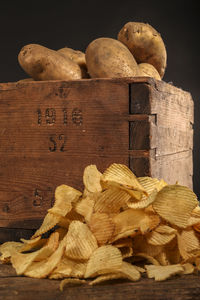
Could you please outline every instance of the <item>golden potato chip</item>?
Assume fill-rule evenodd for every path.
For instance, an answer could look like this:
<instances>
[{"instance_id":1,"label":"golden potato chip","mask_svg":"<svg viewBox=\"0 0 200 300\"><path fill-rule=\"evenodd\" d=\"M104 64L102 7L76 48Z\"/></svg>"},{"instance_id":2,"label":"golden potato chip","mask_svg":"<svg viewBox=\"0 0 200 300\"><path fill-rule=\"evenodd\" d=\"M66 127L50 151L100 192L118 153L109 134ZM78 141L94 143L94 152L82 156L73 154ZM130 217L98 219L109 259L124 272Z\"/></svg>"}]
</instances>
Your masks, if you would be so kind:
<instances>
[{"instance_id":1,"label":"golden potato chip","mask_svg":"<svg viewBox=\"0 0 200 300\"><path fill-rule=\"evenodd\" d=\"M113 246L118 247L116 248L127 247L132 247L133 245L133 239L131 238L124 238L120 239L115 242L114 242Z\"/></svg>"},{"instance_id":2,"label":"golden potato chip","mask_svg":"<svg viewBox=\"0 0 200 300\"><path fill-rule=\"evenodd\" d=\"M152 265L145 265L146 271L147 269L147 274L148 278L153 278L157 281L162 281L167 279L174 275L178 274L182 274L184 272L184 268L179 264L175 264L177 265L158 266Z\"/></svg>"},{"instance_id":3,"label":"golden potato chip","mask_svg":"<svg viewBox=\"0 0 200 300\"><path fill-rule=\"evenodd\" d=\"M110 273L103 275L98 276L98 277L93 280L89 282L89 285L94 285L107 281L119 279L126 279L124 275L120 272L115 272L117 273Z\"/></svg>"},{"instance_id":4,"label":"golden potato chip","mask_svg":"<svg viewBox=\"0 0 200 300\"><path fill-rule=\"evenodd\" d=\"M23 246L23 244L19 242L9 241L0 245L0 254L1 252L0 261L3 263L9 263L10 261L11 256L15 253L20 252Z\"/></svg>"},{"instance_id":5,"label":"golden potato chip","mask_svg":"<svg viewBox=\"0 0 200 300\"><path fill-rule=\"evenodd\" d=\"M52 208L49 209L48 212L61 216L66 216L66 214L70 212L72 208L72 203L76 202L80 197L82 194L81 192L69 186L63 184L63 185L58 186L55 191L55 202Z\"/></svg>"},{"instance_id":6,"label":"golden potato chip","mask_svg":"<svg viewBox=\"0 0 200 300\"><path fill-rule=\"evenodd\" d=\"M49 276L50 279L60 279L66 277L70 277L83 278L85 273L87 262L82 262L70 259L65 256L64 256L53 271Z\"/></svg>"},{"instance_id":7,"label":"golden potato chip","mask_svg":"<svg viewBox=\"0 0 200 300\"><path fill-rule=\"evenodd\" d=\"M102 173L98 171L96 165L89 165L84 169L83 178L83 182L85 186L85 187L89 192L93 193L97 192L101 192L102 191L102 187L100 181L100 179L102 175Z\"/></svg>"},{"instance_id":8,"label":"golden potato chip","mask_svg":"<svg viewBox=\"0 0 200 300\"><path fill-rule=\"evenodd\" d=\"M57 266L61 259L63 255L66 245L66 236L60 243L58 247L53 253L52 255L44 255L46 253L42 253L45 259L44 259L40 261L39 260L37 256L33 259L31 263L29 263L28 267L26 266L24 274L26 276L36 278L44 278L48 276L54 269ZM50 249L49 247L43 247L43 248L38 251L41 251L45 248ZM30 254L34 254L36 252L34 252Z\"/></svg>"},{"instance_id":9,"label":"golden potato chip","mask_svg":"<svg viewBox=\"0 0 200 300\"><path fill-rule=\"evenodd\" d=\"M58 248L59 244L59 232L53 232L48 239L47 242L46 246L48 246L51 250L52 248L53 252Z\"/></svg>"},{"instance_id":10,"label":"golden potato chip","mask_svg":"<svg viewBox=\"0 0 200 300\"><path fill-rule=\"evenodd\" d=\"M200 228L200 217L198 217L190 216L188 220L187 227L194 226L193 228L197 231L200 231L199 226Z\"/></svg>"},{"instance_id":11,"label":"golden potato chip","mask_svg":"<svg viewBox=\"0 0 200 300\"><path fill-rule=\"evenodd\" d=\"M77 202L75 206L75 210L76 212L84 217L86 222L89 222L92 214L93 212L93 208L95 203L94 199L88 196L89 197L83 198L78 202Z\"/></svg>"},{"instance_id":12,"label":"golden potato chip","mask_svg":"<svg viewBox=\"0 0 200 300\"><path fill-rule=\"evenodd\" d=\"M154 178L146 176L147 177L139 177L137 178L139 182L144 188L146 190L148 194L151 194L154 190L155 188L158 191L160 191L163 187L167 185L167 184L163 179L159 180L156 178Z\"/></svg>"},{"instance_id":13,"label":"golden potato chip","mask_svg":"<svg viewBox=\"0 0 200 300\"><path fill-rule=\"evenodd\" d=\"M88 260L91 255L98 247L96 238L95 237L86 224L82 223L79 221L72 221L69 227L68 233L67 233L66 237L67 245L66 243L65 255L70 258L72 259L83 260Z\"/></svg>"},{"instance_id":14,"label":"golden potato chip","mask_svg":"<svg viewBox=\"0 0 200 300\"><path fill-rule=\"evenodd\" d=\"M99 195L95 202L94 208L94 212L109 213L119 213L121 208L122 208L127 205L127 202L131 197L128 193L124 191L117 188L110 188L108 189L107 189L100 194Z\"/></svg>"},{"instance_id":15,"label":"golden potato chip","mask_svg":"<svg viewBox=\"0 0 200 300\"><path fill-rule=\"evenodd\" d=\"M157 246L160 245L164 245L168 243L173 239L176 237L176 230L166 225L160 225L151 232L146 235L146 239L149 244Z\"/></svg>"},{"instance_id":16,"label":"golden potato chip","mask_svg":"<svg viewBox=\"0 0 200 300\"><path fill-rule=\"evenodd\" d=\"M97 276L97 275L111 273L119 269L122 265L122 257L121 253L119 249L113 246L109 245L104 245L95 250L92 254L88 261L85 274L85 278Z\"/></svg>"},{"instance_id":17,"label":"golden potato chip","mask_svg":"<svg viewBox=\"0 0 200 300\"><path fill-rule=\"evenodd\" d=\"M184 186L176 185L168 185L158 192L155 200L152 205L156 212L164 219L172 224L182 228L186 228L188 223L189 218L193 209L197 206L198 202L196 195L188 188Z\"/></svg>"},{"instance_id":18,"label":"golden potato chip","mask_svg":"<svg viewBox=\"0 0 200 300\"><path fill-rule=\"evenodd\" d=\"M129 194L137 200L140 200L143 194L147 195L146 191L138 181L136 177L132 172L126 165L113 163L115 164L110 165L103 174L101 178L101 180L104 184L105 185L109 187L117 187L128 192Z\"/></svg>"},{"instance_id":19,"label":"golden potato chip","mask_svg":"<svg viewBox=\"0 0 200 300\"><path fill-rule=\"evenodd\" d=\"M136 256L137 256L147 260L149 262L154 265L159 266L160 264L155 258L145 253L137 253L133 255Z\"/></svg>"},{"instance_id":20,"label":"golden potato chip","mask_svg":"<svg viewBox=\"0 0 200 300\"><path fill-rule=\"evenodd\" d=\"M65 217L59 216L59 218L60 218L58 223L56 224L59 226L66 229L68 228L71 221L71 220Z\"/></svg>"},{"instance_id":21,"label":"golden potato chip","mask_svg":"<svg viewBox=\"0 0 200 300\"><path fill-rule=\"evenodd\" d=\"M59 241L61 241L65 236L68 230L67 228L59 227L57 229L56 228L54 232L58 232L59 234Z\"/></svg>"},{"instance_id":22,"label":"golden potato chip","mask_svg":"<svg viewBox=\"0 0 200 300\"><path fill-rule=\"evenodd\" d=\"M181 262L181 258L180 253L178 248L177 239L176 237L175 239L174 239L169 243L165 245L165 251L167 258L167 259L170 263L171 264L177 264Z\"/></svg>"},{"instance_id":23,"label":"golden potato chip","mask_svg":"<svg viewBox=\"0 0 200 300\"><path fill-rule=\"evenodd\" d=\"M167 257L166 253L164 250L162 251L156 256L155 255L155 259L159 262L159 264L163 266L170 265L170 264Z\"/></svg>"},{"instance_id":24,"label":"golden potato chip","mask_svg":"<svg viewBox=\"0 0 200 300\"><path fill-rule=\"evenodd\" d=\"M91 231L94 235L98 243L98 245L103 245L107 243L112 236L115 228L115 226L112 220L107 214L103 213L99 213L97 212L92 215L89 223L88 224L89 227Z\"/></svg>"},{"instance_id":25,"label":"golden potato chip","mask_svg":"<svg viewBox=\"0 0 200 300\"><path fill-rule=\"evenodd\" d=\"M84 222L84 217L75 210L75 207L74 209L72 204L72 210L65 216L69 221L70 222L74 220L78 220L79 221Z\"/></svg>"},{"instance_id":26,"label":"golden potato chip","mask_svg":"<svg viewBox=\"0 0 200 300\"><path fill-rule=\"evenodd\" d=\"M12 266L15 268L17 275L21 275L25 273L25 272L28 268L33 262L34 261L39 261L43 259L47 258L53 253L53 249L49 248L48 246L44 246L44 247L34 252L30 253L23 254L21 253L16 253L12 255L11 260Z\"/></svg>"},{"instance_id":27,"label":"golden potato chip","mask_svg":"<svg viewBox=\"0 0 200 300\"><path fill-rule=\"evenodd\" d=\"M123 260L124 259L132 256L133 252L133 251L132 247L123 247L119 248L121 252Z\"/></svg>"},{"instance_id":28,"label":"golden potato chip","mask_svg":"<svg viewBox=\"0 0 200 300\"><path fill-rule=\"evenodd\" d=\"M47 239L41 239L41 236L39 236L34 239L28 240L26 240L22 238L20 240L23 242L22 247L20 252L26 252L32 250L37 250L44 246L47 241Z\"/></svg>"},{"instance_id":29,"label":"golden potato chip","mask_svg":"<svg viewBox=\"0 0 200 300\"><path fill-rule=\"evenodd\" d=\"M87 282L87 281L83 279L68 278L63 280L62 280L60 284L60 290L63 291L65 285L71 284L73 285L77 285L86 284Z\"/></svg>"},{"instance_id":30,"label":"golden potato chip","mask_svg":"<svg viewBox=\"0 0 200 300\"><path fill-rule=\"evenodd\" d=\"M190 274L194 273L195 267L190 263L186 263L182 265L183 269L184 269L183 274Z\"/></svg>"},{"instance_id":31,"label":"golden potato chip","mask_svg":"<svg viewBox=\"0 0 200 300\"><path fill-rule=\"evenodd\" d=\"M139 201L135 201L131 200L134 198L132 198L127 201L127 206L130 208L136 209L140 209L148 207L149 205L153 203L157 195L157 190L155 189L147 196L143 196L141 200Z\"/></svg>"},{"instance_id":32,"label":"golden potato chip","mask_svg":"<svg viewBox=\"0 0 200 300\"><path fill-rule=\"evenodd\" d=\"M49 231L51 229L56 225L58 224L60 220L60 216L49 213L48 212L44 219L42 225L40 227L34 234L31 238L31 239L35 239L36 237L40 236L45 233Z\"/></svg>"},{"instance_id":33,"label":"golden potato chip","mask_svg":"<svg viewBox=\"0 0 200 300\"><path fill-rule=\"evenodd\" d=\"M198 250L200 245L199 244L199 240L194 231L192 228L186 228L188 229L184 229L180 232L177 232L178 247L182 258L186 260L192 256L192 252L195 250Z\"/></svg>"},{"instance_id":34,"label":"golden potato chip","mask_svg":"<svg viewBox=\"0 0 200 300\"><path fill-rule=\"evenodd\" d=\"M119 240L120 239L126 238L129 237L133 237L139 233L138 229L130 229L123 231L116 235L112 236L112 237L109 241L109 243L114 243L114 242Z\"/></svg>"},{"instance_id":35,"label":"golden potato chip","mask_svg":"<svg viewBox=\"0 0 200 300\"><path fill-rule=\"evenodd\" d=\"M113 220L115 227L114 236L118 235L120 233L125 232L129 230L141 231L142 235L149 231L156 227L160 223L160 219L158 215L152 213L148 213L141 209L133 210L135 209L127 209L114 217Z\"/></svg>"},{"instance_id":36,"label":"golden potato chip","mask_svg":"<svg viewBox=\"0 0 200 300\"><path fill-rule=\"evenodd\" d=\"M191 214L191 216L195 217L200 218L200 206L198 206L200 205L196 206L193 210Z\"/></svg>"}]
</instances>

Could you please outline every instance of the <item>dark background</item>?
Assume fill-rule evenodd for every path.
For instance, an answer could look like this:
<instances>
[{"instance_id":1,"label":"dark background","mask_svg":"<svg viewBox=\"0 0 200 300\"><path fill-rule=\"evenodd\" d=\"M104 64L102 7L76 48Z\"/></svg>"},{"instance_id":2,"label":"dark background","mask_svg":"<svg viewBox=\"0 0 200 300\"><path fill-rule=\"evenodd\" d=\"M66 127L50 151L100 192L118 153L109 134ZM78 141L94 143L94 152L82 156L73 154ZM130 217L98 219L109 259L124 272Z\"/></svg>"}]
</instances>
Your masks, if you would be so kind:
<instances>
[{"instance_id":1,"label":"dark background","mask_svg":"<svg viewBox=\"0 0 200 300\"><path fill-rule=\"evenodd\" d=\"M28 77L20 67L17 60L17 56L21 48L28 43L38 43L42 45L56 50L65 46L84 51L89 43L94 39L100 37L107 37L116 38L119 31L126 22L131 21L137 21L151 24L161 35L166 45L168 56L168 62L166 72L163 79L167 82L172 82L176 86L191 93L195 103L194 146L194 190L200 197L199 173L200 165L199 167L200 138L199 140L200 118L199 114L200 110L199 98L200 96L200 84L198 76L199 66L200 43L198 1L144 1L125 0L123 1L104 0L98 1L75 1L70 0L60 1L25 1L0 1L0 82L6 82L15 81Z\"/></svg>"}]
</instances>

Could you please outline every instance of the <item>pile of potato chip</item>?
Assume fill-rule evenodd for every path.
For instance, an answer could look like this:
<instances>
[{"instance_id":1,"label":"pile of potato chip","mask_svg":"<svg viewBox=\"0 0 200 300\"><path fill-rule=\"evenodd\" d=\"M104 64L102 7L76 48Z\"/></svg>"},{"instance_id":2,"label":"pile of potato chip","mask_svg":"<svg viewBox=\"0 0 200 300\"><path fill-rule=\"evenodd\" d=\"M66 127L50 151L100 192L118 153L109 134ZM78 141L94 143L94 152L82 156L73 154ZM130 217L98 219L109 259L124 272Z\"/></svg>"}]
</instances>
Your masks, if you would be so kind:
<instances>
[{"instance_id":1,"label":"pile of potato chip","mask_svg":"<svg viewBox=\"0 0 200 300\"><path fill-rule=\"evenodd\" d=\"M1 256L0 260L4 263L11 263L17 274L35 278L63 279L60 285L61 291L66 283L88 283L92 285L108 280L121 278L136 281L140 279L142 273L158 281L164 280L175 274L189 274L200 271L200 208L196 195L189 188L178 184L168 185L164 180L148 177L136 177L127 166L114 163L108 167L102 175L93 164L85 168L83 176L84 188L83 193L67 185L61 185L56 188L54 206L48 210L41 226L29 240L21 239L21 242L6 242L0 246Z\"/></svg>"}]
</instances>

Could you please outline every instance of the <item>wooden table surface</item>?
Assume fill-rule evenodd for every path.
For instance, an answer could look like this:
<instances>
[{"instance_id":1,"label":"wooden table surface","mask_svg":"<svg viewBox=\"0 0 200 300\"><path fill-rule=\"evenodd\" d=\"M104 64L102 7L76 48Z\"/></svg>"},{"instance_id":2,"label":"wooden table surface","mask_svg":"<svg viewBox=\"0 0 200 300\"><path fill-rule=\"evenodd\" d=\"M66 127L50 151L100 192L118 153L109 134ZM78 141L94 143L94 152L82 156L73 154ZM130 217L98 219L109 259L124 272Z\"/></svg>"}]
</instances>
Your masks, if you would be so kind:
<instances>
[{"instance_id":1,"label":"wooden table surface","mask_svg":"<svg viewBox=\"0 0 200 300\"><path fill-rule=\"evenodd\" d=\"M36 279L25 277L17 277L15 271L11 265L6 265L0 264L0 300L43 300L97 300L101 299L108 300L112 299L119 300L139 299L146 300L155 299L170 300L174 299L179 300L192 299L200 299L200 275L191 275L177 276L163 282L157 282L151 279L143 278L137 282L131 282L119 280L94 286L85 285L79 286L65 286L64 290L62 293L59 288L60 280Z\"/></svg>"}]
</instances>

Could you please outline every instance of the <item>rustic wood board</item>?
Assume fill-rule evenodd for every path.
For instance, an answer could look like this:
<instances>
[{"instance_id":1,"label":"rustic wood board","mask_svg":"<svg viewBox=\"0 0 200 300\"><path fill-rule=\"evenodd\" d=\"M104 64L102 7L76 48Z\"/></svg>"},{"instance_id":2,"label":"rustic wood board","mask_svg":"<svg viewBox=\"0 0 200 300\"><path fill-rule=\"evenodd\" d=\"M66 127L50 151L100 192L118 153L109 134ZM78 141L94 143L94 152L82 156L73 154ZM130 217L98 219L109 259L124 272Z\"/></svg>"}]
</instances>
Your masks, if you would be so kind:
<instances>
[{"instance_id":1,"label":"rustic wood board","mask_svg":"<svg viewBox=\"0 0 200 300\"><path fill-rule=\"evenodd\" d=\"M109 300L113 299L122 300L127 299L134 300L132 299L143 300L161 299L168 300L192 300L199 299L200 291L200 277L197 275L185 275L180 277L178 276L162 282L157 282L152 279L144 278L137 282L129 282L125 280L117 280L112 282L108 282L97 286L84 285L71 287L67 285L62 293L59 289L59 285L60 281L45 279L35 279L24 277L17 277L13 268L9 265L4 265L0 264L0 300L23 300L27 299L32 300L40 299L45 300L68 300L66 299L75 300L98 300L96 299Z\"/></svg>"},{"instance_id":2,"label":"rustic wood board","mask_svg":"<svg viewBox=\"0 0 200 300\"><path fill-rule=\"evenodd\" d=\"M46 212L54 204L54 193L56 186L64 183L79 189L83 188L82 177L84 168L89 164L96 164L99 170L103 172L111 163L115 162L125 164L130 167L137 176L150 176L165 179L169 184L177 182L192 187L193 164L192 159L193 137L193 103L190 93L184 91L162 81L158 81L145 77L138 78L116 79L91 79L75 81L53 81L0 84L0 228L0 241L5 239L4 228L9 228L8 237L12 236L13 228L22 233L29 234L26 230L38 228Z\"/></svg>"}]
</instances>

